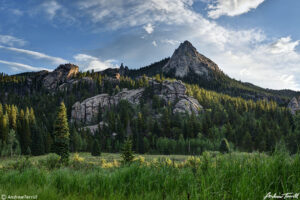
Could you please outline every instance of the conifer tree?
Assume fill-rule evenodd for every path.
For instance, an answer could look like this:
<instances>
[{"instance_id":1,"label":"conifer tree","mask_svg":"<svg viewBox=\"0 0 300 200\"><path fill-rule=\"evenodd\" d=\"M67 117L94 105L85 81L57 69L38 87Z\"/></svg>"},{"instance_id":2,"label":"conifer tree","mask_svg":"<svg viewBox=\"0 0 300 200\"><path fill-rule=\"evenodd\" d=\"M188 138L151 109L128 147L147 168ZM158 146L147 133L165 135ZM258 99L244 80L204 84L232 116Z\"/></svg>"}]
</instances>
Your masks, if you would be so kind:
<instances>
[{"instance_id":1,"label":"conifer tree","mask_svg":"<svg viewBox=\"0 0 300 200\"><path fill-rule=\"evenodd\" d=\"M0 140L3 140L1 141L6 142L7 140L9 129L9 119L7 113L4 115L3 116L1 120L0 118L0 126L1 124L0 129L1 127L0 132Z\"/></svg>"},{"instance_id":2,"label":"conifer tree","mask_svg":"<svg viewBox=\"0 0 300 200\"><path fill-rule=\"evenodd\" d=\"M30 148L31 144L31 131L30 129L29 110L30 109L26 108L25 117L22 123L22 131L21 133L22 137L21 135L22 141L22 145L20 145L24 148L22 148L22 152L23 154L27 154L28 148Z\"/></svg>"},{"instance_id":3,"label":"conifer tree","mask_svg":"<svg viewBox=\"0 0 300 200\"><path fill-rule=\"evenodd\" d=\"M134 160L134 155L132 149L132 141L128 138L125 142L123 146L122 153L121 157L122 157L124 162L127 163L132 162L133 158Z\"/></svg>"},{"instance_id":4,"label":"conifer tree","mask_svg":"<svg viewBox=\"0 0 300 200\"><path fill-rule=\"evenodd\" d=\"M12 105L14 106L10 106L9 118L10 124L10 129L12 129L16 131L17 129L17 115L18 111L16 106Z\"/></svg>"},{"instance_id":5,"label":"conifer tree","mask_svg":"<svg viewBox=\"0 0 300 200\"><path fill-rule=\"evenodd\" d=\"M68 124L66 108L64 103L62 102L58 110L55 123L54 124L54 131L53 135L54 140L54 144L53 151L61 157L62 162L67 162L69 157L69 137L70 133L69 132L69 128Z\"/></svg>"},{"instance_id":6,"label":"conifer tree","mask_svg":"<svg viewBox=\"0 0 300 200\"><path fill-rule=\"evenodd\" d=\"M92 156L100 156L101 154L101 148L97 139L95 139L93 143L93 145L91 153Z\"/></svg>"},{"instance_id":7,"label":"conifer tree","mask_svg":"<svg viewBox=\"0 0 300 200\"><path fill-rule=\"evenodd\" d=\"M35 125L31 127L33 128L32 131L32 138L31 151L32 155L36 156L41 155L43 155L45 152L45 146L43 136L41 132L37 130L37 128Z\"/></svg>"},{"instance_id":8,"label":"conifer tree","mask_svg":"<svg viewBox=\"0 0 300 200\"><path fill-rule=\"evenodd\" d=\"M220 152L225 153L229 153L230 151L229 143L228 142L226 138L223 138L220 145Z\"/></svg>"},{"instance_id":9,"label":"conifer tree","mask_svg":"<svg viewBox=\"0 0 300 200\"><path fill-rule=\"evenodd\" d=\"M2 118L3 114L3 107L1 103L0 104L0 118Z\"/></svg>"}]
</instances>

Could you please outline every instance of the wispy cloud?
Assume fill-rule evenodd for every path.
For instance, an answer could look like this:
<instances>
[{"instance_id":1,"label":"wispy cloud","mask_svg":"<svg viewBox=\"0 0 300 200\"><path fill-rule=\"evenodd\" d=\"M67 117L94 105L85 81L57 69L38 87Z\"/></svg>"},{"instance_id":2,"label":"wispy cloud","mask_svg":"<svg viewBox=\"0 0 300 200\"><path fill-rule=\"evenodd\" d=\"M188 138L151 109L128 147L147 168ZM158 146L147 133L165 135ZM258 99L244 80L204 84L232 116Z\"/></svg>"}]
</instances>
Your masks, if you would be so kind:
<instances>
[{"instance_id":1,"label":"wispy cloud","mask_svg":"<svg viewBox=\"0 0 300 200\"><path fill-rule=\"evenodd\" d=\"M50 56L43 53L38 52L24 49L17 48L11 47L1 46L0 44L0 49L3 49L11 51L28 55L33 57L37 59L44 59L49 61L54 64L63 64L68 62L67 60L63 59L64 58Z\"/></svg>"},{"instance_id":2,"label":"wispy cloud","mask_svg":"<svg viewBox=\"0 0 300 200\"><path fill-rule=\"evenodd\" d=\"M89 16L89 17L93 23L100 23L105 25L110 28L116 29L122 27L126 27L141 26L147 24L148 33L153 31L153 27L155 23L166 23L181 24L189 22L193 22L196 18L195 13L189 9L186 9L193 4L193 0L151 0L145 1L131 0L127 1L113 0L108 1L88 0L80 0L77 5L82 15Z\"/></svg>"},{"instance_id":3,"label":"wispy cloud","mask_svg":"<svg viewBox=\"0 0 300 200\"><path fill-rule=\"evenodd\" d=\"M8 66L14 71L18 72L23 71L38 71L45 70L50 71L50 70L46 68L36 67L21 63L13 62L8 61L0 60L0 63L4 64Z\"/></svg>"},{"instance_id":4,"label":"wispy cloud","mask_svg":"<svg viewBox=\"0 0 300 200\"><path fill-rule=\"evenodd\" d=\"M18 38L15 37L10 35L0 35L0 45L3 44L1 45L16 46L14 45L20 46L24 46L27 42L25 40Z\"/></svg>"},{"instance_id":5,"label":"wispy cloud","mask_svg":"<svg viewBox=\"0 0 300 200\"><path fill-rule=\"evenodd\" d=\"M176 45L180 44L180 41L176 40L167 39L163 39L162 41L161 39L161 42L167 44L172 45Z\"/></svg>"},{"instance_id":6,"label":"wispy cloud","mask_svg":"<svg viewBox=\"0 0 300 200\"><path fill-rule=\"evenodd\" d=\"M55 1L47 1L42 4L41 5L41 10L43 10L51 20L55 17L58 11L62 9L62 6L58 3Z\"/></svg>"},{"instance_id":7,"label":"wispy cloud","mask_svg":"<svg viewBox=\"0 0 300 200\"><path fill-rule=\"evenodd\" d=\"M208 11L209 9L208 16L211 18L216 19L223 15L231 16L235 16L243 14L248 12L252 9L256 9L259 5L265 1L266 0L211 0L208 6Z\"/></svg>"},{"instance_id":8,"label":"wispy cloud","mask_svg":"<svg viewBox=\"0 0 300 200\"><path fill-rule=\"evenodd\" d=\"M98 58L85 54L78 54L74 56L74 58L76 62L83 70L84 71L92 70L99 71L106 70L104 69L111 68L115 68L118 66L115 64L115 60L110 60L102 61Z\"/></svg>"}]
</instances>

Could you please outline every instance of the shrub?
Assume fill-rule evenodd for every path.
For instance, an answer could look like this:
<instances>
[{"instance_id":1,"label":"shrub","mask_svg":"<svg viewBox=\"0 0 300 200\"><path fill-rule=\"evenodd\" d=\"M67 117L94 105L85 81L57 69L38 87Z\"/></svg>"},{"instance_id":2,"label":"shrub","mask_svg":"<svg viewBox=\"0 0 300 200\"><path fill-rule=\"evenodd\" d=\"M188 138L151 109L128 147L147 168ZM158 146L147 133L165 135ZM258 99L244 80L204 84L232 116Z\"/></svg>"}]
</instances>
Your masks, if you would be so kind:
<instances>
[{"instance_id":1,"label":"shrub","mask_svg":"<svg viewBox=\"0 0 300 200\"><path fill-rule=\"evenodd\" d=\"M80 157L78 153L75 153L74 156L69 164L70 164L70 166L76 169L79 169L88 167L89 164L84 162L85 159L82 157Z\"/></svg>"},{"instance_id":2,"label":"shrub","mask_svg":"<svg viewBox=\"0 0 300 200\"><path fill-rule=\"evenodd\" d=\"M24 170L32 167L33 165L29 159L29 157L24 157L26 158L23 158L17 161L12 163L9 167L10 168L15 169L20 171L24 171Z\"/></svg>"},{"instance_id":3,"label":"shrub","mask_svg":"<svg viewBox=\"0 0 300 200\"><path fill-rule=\"evenodd\" d=\"M61 165L61 157L56 154L49 154L46 159L40 160L39 159L39 163L40 165L45 167L50 170L57 168L59 168Z\"/></svg>"}]
</instances>

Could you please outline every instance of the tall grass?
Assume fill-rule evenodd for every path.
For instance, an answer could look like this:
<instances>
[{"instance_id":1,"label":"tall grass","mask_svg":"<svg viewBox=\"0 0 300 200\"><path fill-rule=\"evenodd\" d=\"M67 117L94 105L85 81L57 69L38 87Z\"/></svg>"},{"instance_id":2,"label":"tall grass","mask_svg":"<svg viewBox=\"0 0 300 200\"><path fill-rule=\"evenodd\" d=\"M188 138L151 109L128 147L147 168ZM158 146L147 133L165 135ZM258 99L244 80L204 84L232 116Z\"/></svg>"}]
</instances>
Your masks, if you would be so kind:
<instances>
[{"instance_id":1,"label":"tall grass","mask_svg":"<svg viewBox=\"0 0 300 200\"><path fill-rule=\"evenodd\" d=\"M181 165L175 165L169 162L156 162L145 164L138 162L128 165L110 168L93 167L93 168L76 169L69 167L57 168L50 170L43 168L32 167L22 170L0 170L0 193L18 195L26 194L29 195L38 195L39 199L146 199L205 199L209 200L222 199L263 199L268 192L277 193L277 194L289 192L300 192L300 162L299 155L292 156L282 153L277 153L272 156L267 156L263 154L247 154L235 153L233 154L219 155L214 157L209 154L196 158L192 158Z\"/></svg>"}]
</instances>

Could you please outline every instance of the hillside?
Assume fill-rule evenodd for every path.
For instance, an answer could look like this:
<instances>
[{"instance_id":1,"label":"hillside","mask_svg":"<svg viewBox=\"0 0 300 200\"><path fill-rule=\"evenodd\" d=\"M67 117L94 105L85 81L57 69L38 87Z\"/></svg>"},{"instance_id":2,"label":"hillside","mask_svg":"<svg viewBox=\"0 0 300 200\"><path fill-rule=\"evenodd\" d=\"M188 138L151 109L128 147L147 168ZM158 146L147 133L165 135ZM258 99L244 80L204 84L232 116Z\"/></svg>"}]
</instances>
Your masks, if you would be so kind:
<instances>
[{"instance_id":1,"label":"hillside","mask_svg":"<svg viewBox=\"0 0 300 200\"><path fill-rule=\"evenodd\" d=\"M223 137L229 141L231 148L242 151L273 151L279 141L287 142L290 152L296 152L297 148L298 128L297 119L286 107L287 103L292 96L298 96L297 92L286 90L279 91L264 89L248 83L243 83L230 78L212 61L199 53L189 42L182 43L171 57L137 70L132 70L122 65L117 69L109 69L99 72L80 72L79 67L72 64L61 65L52 72L43 71L39 72L18 74L13 76L1 75L0 80L0 112L0 132L1 140L5 142L10 130L14 130L21 146L21 152L25 153L28 148L34 150L34 154L38 155L50 152L53 138L53 125L56 118L56 110L62 100L66 106L70 130L70 151L90 151L95 140L99 141L103 152L119 152L126 137L132 138L134 151L141 153L158 153L199 154L206 150L218 150Z\"/></svg>"}]
</instances>

